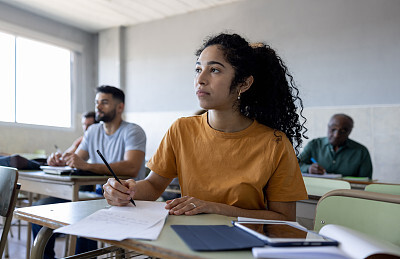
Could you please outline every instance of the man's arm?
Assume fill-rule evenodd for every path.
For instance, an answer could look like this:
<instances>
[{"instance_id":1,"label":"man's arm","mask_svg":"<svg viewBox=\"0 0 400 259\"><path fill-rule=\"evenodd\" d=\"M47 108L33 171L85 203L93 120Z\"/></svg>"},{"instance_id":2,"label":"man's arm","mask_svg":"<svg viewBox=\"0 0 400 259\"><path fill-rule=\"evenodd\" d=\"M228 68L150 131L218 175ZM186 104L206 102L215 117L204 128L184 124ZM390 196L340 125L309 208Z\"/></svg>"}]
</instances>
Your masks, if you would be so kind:
<instances>
[{"instance_id":1,"label":"man's arm","mask_svg":"<svg viewBox=\"0 0 400 259\"><path fill-rule=\"evenodd\" d=\"M367 149L365 148L364 158L361 162L361 165L359 171L358 176L363 177L369 177L371 180L372 178L372 173L373 171L372 164L371 160L370 155Z\"/></svg>"},{"instance_id":2,"label":"man's arm","mask_svg":"<svg viewBox=\"0 0 400 259\"><path fill-rule=\"evenodd\" d=\"M307 144L302 152L299 156L299 164L301 172L302 173L309 173L309 168L311 165L312 164L308 162L310 161L312 154L311 156L311 151L312 147L311 146L311 142Z\"/></svg>"},{"instance_id":3,"label":"man's arm","mask_svg":"<svg viewBox=\"0 0 400 259\"><path fill-rule=\"evenodd\" d=\"M64 153L75 153L75 152L79 146L82 141L83 137L82 135L81 137L77 138L70 147L67 150L66 149Z\"/></svg>"},{"instance_id":4,"label":"man's arm","mask_svg":"<svg viewBox=\"0 0 400 259\"><path fill-rule=\"evenodd\" d=\"M137 176L140 170L143 161L145 157L145 153L143 151L135 150L130 150L124 153L124 160L114 163L110 163L110 166L117 175L125 176L129 176L133 178ZM80 149L76 154L71 154L66 158L68 166L74 167L78 169L88 171L99 174L104 175L111 175L111 174L105 164L91 164L86 162L89 158L88 152Z\"/></svg>"}]
</instances>

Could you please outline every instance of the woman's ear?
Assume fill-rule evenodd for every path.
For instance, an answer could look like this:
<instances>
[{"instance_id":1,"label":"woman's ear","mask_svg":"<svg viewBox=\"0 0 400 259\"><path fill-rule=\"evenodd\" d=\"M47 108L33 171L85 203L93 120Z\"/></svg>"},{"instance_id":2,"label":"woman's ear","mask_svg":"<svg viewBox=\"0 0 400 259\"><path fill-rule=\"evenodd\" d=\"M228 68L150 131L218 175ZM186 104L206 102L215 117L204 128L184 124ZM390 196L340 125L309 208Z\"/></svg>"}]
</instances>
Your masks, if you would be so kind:
<instances>
[{"instance_id":1,"label":"woman's ear","mask_svg":"<svg viewBox=\"0 0 400 259\"><path fill-rule=\"evenodd\" d=\"M254 77L253 76L249 76L245 81L239 88L239 90L242 94L243 93L249 89L250 89L250 88L254 81Z\"/></svg>"}]
</instances>

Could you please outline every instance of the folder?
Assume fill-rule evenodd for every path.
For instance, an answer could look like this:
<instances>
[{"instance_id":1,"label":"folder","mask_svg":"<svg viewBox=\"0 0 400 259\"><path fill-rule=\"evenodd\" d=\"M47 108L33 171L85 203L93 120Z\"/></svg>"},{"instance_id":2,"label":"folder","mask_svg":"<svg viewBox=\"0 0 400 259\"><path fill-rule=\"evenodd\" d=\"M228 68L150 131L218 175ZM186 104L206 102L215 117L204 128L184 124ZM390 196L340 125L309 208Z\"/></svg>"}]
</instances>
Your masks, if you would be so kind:
<instances>
[{"instance_id":1,"label":"folder","mask_svg":"<svg viewBox=\"0 0 400 259\"><path fill-rule=\"evenodd\" d=\"M266 244L261 240L250 234L236 227L232 227L225 225L171 225L171 227L192 250L199 251L209 251L232 250L238 250L249 249L253 247L262 247Z\"/></svg>"}]
</instances>

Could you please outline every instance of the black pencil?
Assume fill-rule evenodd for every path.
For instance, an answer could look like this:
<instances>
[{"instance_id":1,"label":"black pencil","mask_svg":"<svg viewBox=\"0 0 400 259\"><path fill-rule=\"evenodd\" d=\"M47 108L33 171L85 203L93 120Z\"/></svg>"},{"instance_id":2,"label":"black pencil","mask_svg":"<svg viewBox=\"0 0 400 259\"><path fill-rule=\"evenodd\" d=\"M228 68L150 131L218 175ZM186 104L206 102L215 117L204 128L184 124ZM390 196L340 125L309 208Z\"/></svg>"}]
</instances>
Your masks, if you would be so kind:
<instances>
[{"instance_id":1,"label":"black pencil","mask_svg":"<svg viewBox=\"0 0 400 259\"><path fill-rule=\"evenodd\" d=\"M99 150L97 150L97 152L103 161L104 163L112 174L117 181L121 184L122 184L121 182L110 166L103 156ZM136 205L133 199L131 197L130 201L135 207Z\"/></svg>"}]
</instances>

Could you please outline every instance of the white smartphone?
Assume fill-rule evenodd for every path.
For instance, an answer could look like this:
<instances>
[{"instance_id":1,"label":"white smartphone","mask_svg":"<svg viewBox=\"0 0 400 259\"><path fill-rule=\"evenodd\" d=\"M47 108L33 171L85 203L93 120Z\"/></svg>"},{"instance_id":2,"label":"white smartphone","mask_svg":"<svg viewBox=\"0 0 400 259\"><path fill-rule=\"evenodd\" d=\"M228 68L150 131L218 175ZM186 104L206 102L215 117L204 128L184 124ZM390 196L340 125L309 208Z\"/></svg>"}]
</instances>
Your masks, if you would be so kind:
<instances>
[{"instance_id":1,"label":"white smartphone","mask_svg":"<svg viewBox=\"0 0 400 259\"><path fill-rule=\"evenodd\" d=\"M233 225L255 236L264 241L271 246L337 246L338 242L334 240L314 232L293 225L282 223L275 223L253 222L243 222L233 221Z\"/></svg>"}]
</instances>

